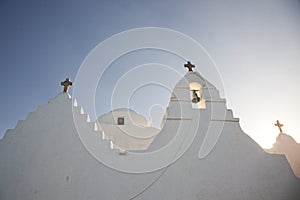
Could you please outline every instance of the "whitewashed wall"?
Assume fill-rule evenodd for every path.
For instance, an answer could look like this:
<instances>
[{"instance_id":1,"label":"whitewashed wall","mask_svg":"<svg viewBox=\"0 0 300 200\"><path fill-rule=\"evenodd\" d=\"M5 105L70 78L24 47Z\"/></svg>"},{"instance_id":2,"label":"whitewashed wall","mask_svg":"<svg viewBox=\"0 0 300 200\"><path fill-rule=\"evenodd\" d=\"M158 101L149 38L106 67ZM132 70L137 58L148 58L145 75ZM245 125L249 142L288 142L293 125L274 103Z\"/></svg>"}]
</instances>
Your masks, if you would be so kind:
<instances>
[{"instance_id":1,"label":"whitewashed wall","mask_svg":"<svg viewBox=\"0 0 300 200\"><path fill-rule=\"evenodd\" d=\"M0 142L0 199L6 200L63 199L77 200L88 199L92 200L105 199L135 199L150 200L155 199L224 200L258 199L269 200L298 200L300 196L300 181L294 175L285 157L281 155L271 155L266 153L247 135L241 130L237 119L232 117L232 112L226 108L226 101L219 98L217 90L196 73L187 73L184 79L178 82L166 113L164 127L151 146L149 151L161 147L177 133L187 135L176 143L185 145L185 140L190 138L191 132L196 131L196 135L190 147L184 153L184 149L178 149L184 155L167 167L153 172L139 174L125 173L108 167L95 159L95 155L102 155L114 159L115 163L133 159L134 154L119 155L118 151L109 149L109 141L102 139L102 134L81 110L80 107L73 107L71 99L64 93L60 94L45 105L39 107L36 112L30 113L25 121L20 121L14 129L8 131ZM203 95L206 101L206 109L192 109L190 101L189 81L198 81L208 92ZM141 158L130 164L142 165L152 161ZM88 149L83 143L87 142L92 146ZM77 131L85 133L79 137ZM74 124L73 114L78 123ZM198 121L195 130L195 117ZM215 140L220 136L216 144ZM165 154L166 158L171 155ZM178 121L182 122L180 127Z\"/></svg>"}]
</instances>

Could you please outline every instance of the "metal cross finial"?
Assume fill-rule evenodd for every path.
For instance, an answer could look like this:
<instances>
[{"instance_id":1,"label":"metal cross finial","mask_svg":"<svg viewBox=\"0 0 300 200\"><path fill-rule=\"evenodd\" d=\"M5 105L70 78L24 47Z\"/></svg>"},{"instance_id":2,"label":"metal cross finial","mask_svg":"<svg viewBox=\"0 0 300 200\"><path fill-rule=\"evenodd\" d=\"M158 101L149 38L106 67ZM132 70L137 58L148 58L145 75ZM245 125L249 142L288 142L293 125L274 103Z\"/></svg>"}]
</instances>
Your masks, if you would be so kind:
<instances>
[{"instance_id":1,"label":"metal cross finial","mask_svg":"<svg viewBox=\"0 0 300 200\"><path fill-rule=\"evenodd\" d=\"M67 93L70 86L72 86L73 83L71 82L69 78L66 78L66 80L62 82L61 83L62 86L64 86L64 88L63 92Z\"/></svg>"},{"instance_id":2,"label":"metal cross finial","mask_svg":"<svg viewBox=\"0 0 300 200\"><path fill-rule=\"evenodd\" d=\"M190 72L191 71L192 72L193 71L192 68L195 68L195 65L191 64L191 62L189 61L187 61L187 64L184 64L184 67L188 68Z\"/></svg>"},{"instance_id":3,"label":"metal cross finial","mask_svg":"<svg viewBox=\"0 0 300 200\"><path fill-rule=\"evenodd\" d=\"M280 133L284 133L282 132L282 128L280 128L284 125L282 124L277 120L275 125L274 123L274 125L278 127L280 131Z\"/></svg>"}]
</instances>

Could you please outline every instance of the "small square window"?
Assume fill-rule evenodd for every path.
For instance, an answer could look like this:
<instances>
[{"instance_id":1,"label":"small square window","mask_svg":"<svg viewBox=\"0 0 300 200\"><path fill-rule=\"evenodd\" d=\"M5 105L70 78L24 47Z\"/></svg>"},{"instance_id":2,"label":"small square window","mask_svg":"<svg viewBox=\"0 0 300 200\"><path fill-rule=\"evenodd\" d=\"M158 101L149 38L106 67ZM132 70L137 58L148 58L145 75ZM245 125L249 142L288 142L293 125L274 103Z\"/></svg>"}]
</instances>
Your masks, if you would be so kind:
<instances>
[{"instance_id":1,"label":"small square window","mask_svg":"<svg viewBox=\"0 0 300 200\"><path fill-rule=\"evenodd\" d=\"M124 117L118 117L117 123L119 124L117 125L124 125Z\"/></svg>"}]
</instances>

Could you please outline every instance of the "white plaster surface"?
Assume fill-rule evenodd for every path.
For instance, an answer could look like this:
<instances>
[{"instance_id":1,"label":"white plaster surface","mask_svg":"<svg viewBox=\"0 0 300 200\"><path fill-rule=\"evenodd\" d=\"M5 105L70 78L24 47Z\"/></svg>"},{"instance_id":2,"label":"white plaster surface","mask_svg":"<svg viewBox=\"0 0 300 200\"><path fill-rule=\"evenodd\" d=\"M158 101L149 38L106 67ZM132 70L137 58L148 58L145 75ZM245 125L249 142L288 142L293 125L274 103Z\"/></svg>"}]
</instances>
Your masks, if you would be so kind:
<instances>
[{"instance_id":1,"label":"white plaster surface","mask_svg":"<svg viewBox=\"0 0 300 200\"><path fill-rule=\"evenodd\" d=\"M121 172L108 167L97 160L90 152L94 152L112 157L116 163L129 159L135 158L133 154L119 155L118 151L109 149L109 140L102 140L102 132L95 129L95 123L87 121L88 116L82 112L80 107L73 107L71 98L65 93L60 94L45 105L39 106L38 110L29 114L26 120L19 121L15 129L8 130L0 144L0 200L29 200L40 199L44 200L63 199L77 200L88 199L92 200L105 199L139 199L144 200L163 199L172 200L177 199L200 200L242 200L246 199L277 200L300 200L300 182L293 173L284 155L272 155L267 153L247 135L241 130L238 120L232 116L232 112L226 108L226 101L219 97L217 89L207 82L197 73L187 73L184 78L176 85L164 118L164 126L147 151L158 149L178 137L177 144L184 144L194 135L190 132L196 132L195 138L187 150L179 149L178 153L184 153L181 157L171 164L157 171L137 174ZM192 109L190 99L189 82L196 81L202 85L206 102L206 109ZM146 166L151 160L140 158L130 163ZM92 145L91 150L85 147L81 141L89 141ZM79 136L76 130L83 131L84 135ZM78 121L74 125L73 114ZM195 117L197 123L195 127ZM166 157L170 156L167 152Z\"/></svg>"},{"instance_id":2,"label":"white plaster surface","mask_svg":"<svg viewBox=\"0 0 300 200\"><path fill-rule=\"evenodd\" d=\"M295 141L291 136L284 133L280 133L276 139L276 141L270 149L266 149L265 148L266 152L273 154L281 154L285 155L287 159L290 164L293 171L298 178L300 178L300 144Z\"/></svg>"},{"instance_id":3,"label":"white plaster surface","mask_svg":"<svg viewBox=\"0 0 300 200\"><path fill-rule=\"evenodd\" d=\"M143 116L130 109L122 108L124 109L117 109L101 116L98 119L99 124L102 131L104 131L105 138L111 140L115 147L125 151L132 150L146 150L150 145L159 132L159 130L155 128L151 127L151 122ZM123 117L125 122L124 125L118 125L117 121L119 117Z\"/></svg>"}]
</instances>

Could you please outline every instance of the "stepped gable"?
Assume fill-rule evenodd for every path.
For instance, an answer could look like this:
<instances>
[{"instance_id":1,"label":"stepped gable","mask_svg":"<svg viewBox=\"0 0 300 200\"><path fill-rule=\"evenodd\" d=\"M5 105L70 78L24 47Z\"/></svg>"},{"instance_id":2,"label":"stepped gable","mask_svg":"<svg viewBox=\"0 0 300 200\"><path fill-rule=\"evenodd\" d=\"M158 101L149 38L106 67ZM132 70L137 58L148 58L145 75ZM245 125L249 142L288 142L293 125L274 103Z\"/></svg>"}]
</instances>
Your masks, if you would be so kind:
<instances>
[{"instance_id":1,"label":"stepped gable","mask_svg":"<svg viewBox=\"0 0 300 200\"><path fill-rule=\"evenodd\" d=\"M160 174L160 171L148 174L135 175L117 171L104 165L92 156L82 142L77 132L73 117L73 113L80 124L76 125L85 130L86 135L90 135L98 144L100 153L105 154L109 156L122 157L117 149L111 149L111 144L109 140L102 140L102 133L99 129L95 131L95 122L89 122L89 116L83 112L82 108L78 106L74 107L68 93L60 93L46 105L39 106L35 112L29 114L27 118L19 122L15 128L8 131L0 142L0 199L6 200L15 199L29 200L36 199L71 199L129 199L137 193L142 190Z\"/></svg>"},{"instance_id":2,"label":"stepped gable","mask_svg":"<svg viewBox=\"0 0 300 200\"><path fill-rule=\"evenodd\" d=\"M29 114L26 120L19 122L15 129L9 130L0 142L0 199L20 199L24 200L39 199L124 199L185 199L194 200L229 199L233 200L248 199L280 200L284 199L298 200L300 195L300 181L294 175L284 155L272 155L267 153L255 142L241 130L238 119L234 118L231 111L227 109L225 100L220 98L216 88L200 76L197 72L189 71L185 76L175 87L165 114L163 128L150 147L149 152L151 157L151 148L158 149L169 143L175 144L175 151L163 151L163 157L157 157L155 150L151 159L129 152L125 155L120 155L119 150L111 149L110 141L103 139L103 133L94 122L90 122L89 117L76 103L73 104L67 93L60 94L45 105L39 107L36 112ZM158 163L172 157L178 158L173 162L158 170L145 173L125 173L109 167L95 159L98 155L112 159L114 164L124 164L124 160L134 165L148 167L156 157Z\"/></svg>"}]
</instances>

